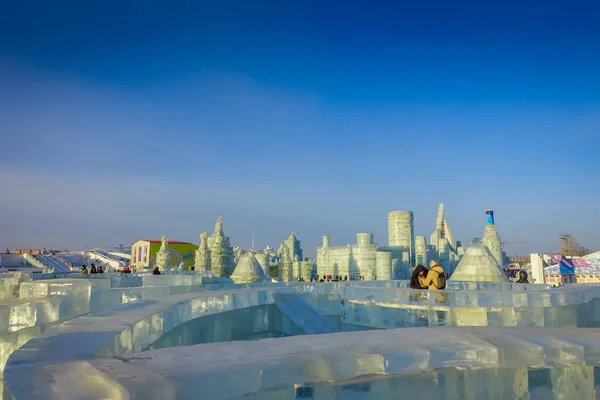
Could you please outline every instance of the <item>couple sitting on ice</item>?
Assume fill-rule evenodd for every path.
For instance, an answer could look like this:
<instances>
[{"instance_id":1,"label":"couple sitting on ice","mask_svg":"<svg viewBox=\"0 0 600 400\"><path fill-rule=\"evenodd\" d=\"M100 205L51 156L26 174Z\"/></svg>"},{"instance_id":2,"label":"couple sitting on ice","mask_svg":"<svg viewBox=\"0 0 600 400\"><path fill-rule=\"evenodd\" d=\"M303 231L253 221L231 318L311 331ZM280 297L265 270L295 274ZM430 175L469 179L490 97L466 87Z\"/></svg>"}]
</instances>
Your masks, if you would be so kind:
<instances>
[{"instance_id":1,"label":"couple sitting on ice","mask_svg":"<svg viewBox=\"0 0 600 400\"><path fill-rule=\"evenodd\" d=\"M437 261L431 260L429 264L430 268L429 270L422 265L417 265L410 279L410 288L415 289L441 290L446 287L446 276L444 271Z\"/></svg>"}]
</instances>

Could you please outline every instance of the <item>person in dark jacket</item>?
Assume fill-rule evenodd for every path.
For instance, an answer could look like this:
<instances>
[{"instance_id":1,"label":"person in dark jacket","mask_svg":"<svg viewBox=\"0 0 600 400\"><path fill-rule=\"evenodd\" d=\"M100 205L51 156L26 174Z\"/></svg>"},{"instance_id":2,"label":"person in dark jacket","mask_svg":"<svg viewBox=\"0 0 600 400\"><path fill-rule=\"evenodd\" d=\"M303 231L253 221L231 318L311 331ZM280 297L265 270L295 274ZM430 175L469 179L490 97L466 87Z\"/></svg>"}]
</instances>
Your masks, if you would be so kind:
<instances>
[{"instance_id":1,"label":"person in dark jacket","mask_svg":"<svg viewBox=\"0 0 600 400\"><path fill-rule=\"evenodd\" d=\"M528 274L525 270L521 270L520 272L519 270L519 279L514 283L529 283L528 280Z\"/></svg>"},{"instance_id":2,"label":"person in dark jacket","mask_svg":"<svg viewBox=\"0 0 600 400\"><path fill-rule=\"evenodd\" d=\"M422 265L417 265L412 274L410 281L410 288L415 289L427 289L427 287L423 286L422 282L423 282L428 273L428 270Z\"/></svg>"}]
</instances>

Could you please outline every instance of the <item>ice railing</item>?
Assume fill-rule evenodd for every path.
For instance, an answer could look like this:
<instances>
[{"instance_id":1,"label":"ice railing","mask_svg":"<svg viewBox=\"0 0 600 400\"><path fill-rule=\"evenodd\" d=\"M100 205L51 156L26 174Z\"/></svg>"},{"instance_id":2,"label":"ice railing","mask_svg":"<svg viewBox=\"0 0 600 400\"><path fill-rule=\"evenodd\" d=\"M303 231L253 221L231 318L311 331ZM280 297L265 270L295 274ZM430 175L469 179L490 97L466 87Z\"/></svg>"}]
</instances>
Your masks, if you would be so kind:
<instances>
[{"instance_id":1,"label":"ice railing","mask_svg":"<svg viewBox=\"0 0 600 400\"><path fill-rule=\"evenodd\" d=\"M140 351L156 340L164 333L189 320L203 316L243 308L274 303L274 291L260 288L248 289L241 288L233 290L221 290L170 296L161 300L145 301L122 305L114 309L90 316L83 316L65 323L29 342L11 356L13 361L12 368L10 358L4 373L5 383L11 376L16 386L11 391L14 398L38 398L32 393L23 396L18 387L18 378L25 368L30 377L41 377L49 372L44 372L45 365L69 359L73 361L90 358L116 356ZM29 361L25 364L22 357ZM38 397L49 399L53 397Z\"/></svg>"},{"instance_id":2,"label":"ice railing","mask_svg":"<svg viewBox=\"0 0 600 400\"><path fill-rule=\"evenodd\" d=\"M598 287L594 285L576 285L555 289L540 287L539 291L532 285L461 283L440 292L406 289L407 282L400 281L384 282L286 283L271 283L248 285L220 284L193 284L201 281L197 275L141 275L137 276L105 274L70 280L52 279L20 283L19 296L28 303L7 305L12 310L4 315L10 321L3 332L20 333L26 329L44 326L85 313L113 307L118 303L138 301L137 305L127 306L136 312L126 317L131 329L125 328L107 349L123 346L125 350L115 350L114 354L142 348L134 343L140 338L148 337L144 344L164 329L185 320L182 316L185 310L157 313L164 299L167 305L181 300L177 294L195 292L191 297L199 296L205 299L205 305L200 301L194 303L199 316L206 315L203 310L217 304L224 304L213 309L215 313L228 311L229 300L216 301L215 292L227 290L237 293L230 301L258 295L249 293L298 293L323 314L340 315L344 322L380 328L420 326L484 325L495 326L583 326L590 321L600 321L598 309L592 301L599 296ZM477 304L462 305L446 300L470 287L489 289L485 291L466 293L477 298ZM506 297L520 296L521 306L499 307L497 301L507 302ZM24 342L16 338L14 344L2 350L5 356ZM150 319L139 313L142 309L149 313ZM139 301L149 299L156 301L148 304ZM488 307L480 307L485 297ZM79 317L71 323L77 325L81 322ZM411 295L416 296L411 304ZM83 340L95 340L91 337Z\"/></svg>"},{"instance_id":3,"label":"ice railing","mask_svg":"<svg viewBox=\"0 0 600 400\"><path fill-rule=\"evenodd\" d=\"M37 274L7 273L0 280L0 288L2 295L0 302L0 374L10 354L31 339L57 324L85 314L98 312L109 309L124 303L130 303L142 300L154 300L184 293L191 293L207 290L207 286L202 283L202 276L197 275L145 276L134 277L105 274L91 275L69 274L69 279L53 278L53 274ZM75 279L79 275L82 279Z\"/></svg>"}]
</instances>

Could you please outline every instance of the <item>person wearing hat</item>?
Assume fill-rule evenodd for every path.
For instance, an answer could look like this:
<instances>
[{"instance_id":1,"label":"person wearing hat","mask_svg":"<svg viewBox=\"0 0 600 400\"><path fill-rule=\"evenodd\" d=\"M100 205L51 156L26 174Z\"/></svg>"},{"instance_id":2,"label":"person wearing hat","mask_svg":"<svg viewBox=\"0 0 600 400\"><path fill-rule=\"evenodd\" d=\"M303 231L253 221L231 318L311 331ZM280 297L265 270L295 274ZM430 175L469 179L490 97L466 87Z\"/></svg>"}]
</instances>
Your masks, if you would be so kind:
<instances>
[{"instance_id":1,"label":"person wearing hat","mask_svg":"<svg viewBox=\"0 0 600 400\"><path fill-rule=\"evenodd\" d=\"M443 269L439 263L435 260L431 260L429 264L430 268L425 278L422 282L423 287L426 287L430 290L440 290L445 288L446 277Z\"/></svg>"}]
</instances>

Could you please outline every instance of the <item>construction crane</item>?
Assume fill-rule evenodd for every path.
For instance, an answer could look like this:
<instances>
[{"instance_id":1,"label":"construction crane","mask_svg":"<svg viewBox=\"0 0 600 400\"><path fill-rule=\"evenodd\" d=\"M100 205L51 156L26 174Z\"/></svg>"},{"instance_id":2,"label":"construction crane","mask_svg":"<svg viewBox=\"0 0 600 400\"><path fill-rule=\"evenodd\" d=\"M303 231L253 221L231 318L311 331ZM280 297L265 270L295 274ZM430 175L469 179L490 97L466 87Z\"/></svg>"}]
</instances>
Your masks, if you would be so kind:
<instances>
[{"instance_id":1,"label":"construction crane","mask_svg":"<svg viewBox=\"0 0 600 400\"><path fill-rule=\"evenodd\" d=\"M508 242L502 242L502 245L507 244L529 244L529 242L523 241L510 241Z\"/></svg>"}]
</instances>

